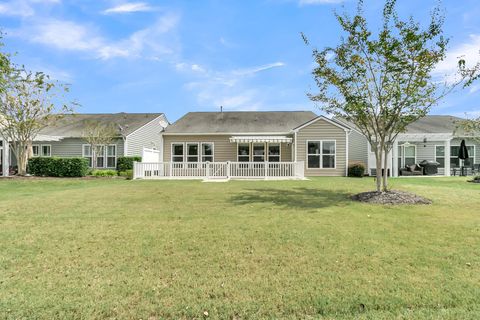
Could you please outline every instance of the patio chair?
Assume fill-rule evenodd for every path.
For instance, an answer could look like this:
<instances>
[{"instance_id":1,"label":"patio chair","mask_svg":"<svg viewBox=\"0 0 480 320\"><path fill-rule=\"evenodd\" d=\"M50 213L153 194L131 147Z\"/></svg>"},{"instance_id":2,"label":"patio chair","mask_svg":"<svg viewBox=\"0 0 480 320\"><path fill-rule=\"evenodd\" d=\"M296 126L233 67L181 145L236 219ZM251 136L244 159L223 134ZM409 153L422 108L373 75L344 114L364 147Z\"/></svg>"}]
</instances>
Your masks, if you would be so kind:
<instances>
[{"instance_id":1,"label":"patio chair","mask_svg":"<svg viewBox=\"0 0 480 320\"><path fill-rule=\"evenodd\" d=\"M480 164L473 164L472 167L472 173L473 175L477 175L480 174Z\"/></svg>"}]
</instances>

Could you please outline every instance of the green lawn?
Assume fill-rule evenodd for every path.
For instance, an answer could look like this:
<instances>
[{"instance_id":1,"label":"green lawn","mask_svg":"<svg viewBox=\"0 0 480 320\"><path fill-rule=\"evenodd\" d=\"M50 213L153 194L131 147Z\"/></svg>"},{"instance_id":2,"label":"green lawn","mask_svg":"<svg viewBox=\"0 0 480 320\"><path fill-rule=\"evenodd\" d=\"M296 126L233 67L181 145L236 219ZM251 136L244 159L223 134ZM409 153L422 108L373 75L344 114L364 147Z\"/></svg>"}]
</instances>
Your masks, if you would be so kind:
<instances>
[{"instance_id":1,"label":"green lawn","mask_svg":"<svg viewBox=\"0 0 480 320\"><path fill-rule=\"evenodd\" d=\"M206 310L209 318L238 319L278 318L367 319L480 319L480 184L467 184L464 178L420 178L391 180L394 188L415 192L434 201L431 206L383 206L354 203L348 199L351 194L372 189L372 179L320 178L308 181L233 181L226 183L203 183L198 181L52 180L21 181L0 180L0 317L8 319L88 319L111 318L123 319L204 318Z\"/></svg>"}]
</instances>

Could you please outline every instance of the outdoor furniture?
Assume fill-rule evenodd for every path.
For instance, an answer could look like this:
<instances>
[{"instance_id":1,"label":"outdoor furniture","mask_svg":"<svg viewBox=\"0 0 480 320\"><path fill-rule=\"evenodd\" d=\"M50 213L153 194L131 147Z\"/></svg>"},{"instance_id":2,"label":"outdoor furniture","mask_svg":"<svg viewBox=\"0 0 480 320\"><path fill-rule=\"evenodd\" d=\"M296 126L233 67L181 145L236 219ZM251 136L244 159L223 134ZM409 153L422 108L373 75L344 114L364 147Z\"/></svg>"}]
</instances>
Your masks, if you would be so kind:
<instances>
[{"instance_id":1,"label":"outdoor furniture","mask_svg":"<svg viewBox=\"0 0 480 320\"><path fill-rule=\"evenodd\" d=\"M406 166L405 168L400 169L400 176L420 176L424 174L424 169L420 166L416 164L410 166Z\"/></svg>"},{"instance_id":2,"label":"outdoor furniture","mask_svg":"<svg viewBox=\"0 0 480 320\"><path fill-rule=\"evenodd\" d=\"M472 173L473 175L477 175L480 174L480 164L473 164L472 169Z\"/></svg>"},{"instance_id":3,"label":"outdoor furniture","mask_svg":"<svg viewBox=\"0 0 480 320\"><path fill-rule=\"evenodd\" d=\"M426 175L436 175L438 172L438 166L441 164L435 161L423 160L423 161L419 163L419 166L423 168L423 174Z\"/></svg>"}]
</instances>

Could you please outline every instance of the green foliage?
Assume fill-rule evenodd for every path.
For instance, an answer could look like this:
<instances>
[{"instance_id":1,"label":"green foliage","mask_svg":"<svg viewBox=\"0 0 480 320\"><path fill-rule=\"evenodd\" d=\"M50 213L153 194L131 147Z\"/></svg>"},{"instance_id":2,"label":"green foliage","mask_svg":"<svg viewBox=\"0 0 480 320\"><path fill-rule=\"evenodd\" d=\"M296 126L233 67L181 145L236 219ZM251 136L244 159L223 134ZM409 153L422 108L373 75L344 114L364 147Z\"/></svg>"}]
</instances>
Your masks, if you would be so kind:
<instances>
[{"instance_id":1,"label":"green foliage","mask_svg":"<svg viewBox=\"0 0 480 320\"><path fill-rule=\"evenodd\" d=\"M460 135L463 136L468 137L475 141L480 142L480 117L474 118L469 118L467 117L466 119L460 120L456 122L456 128L455 133Z\"/></svg>"},{"instance_id":2,"label":"green foliage","mask_svg":"<svg viewBox=\"0 0 480 320\"><path fill-rule=\"evenodd\" d=\"M444 18L438 6L433 10L429 23L424 27L412 19L401 20L395 8L397 0L386 0L383 11L383 24L378 33L369 30L363 7L363 1L359 0L357 13L352 17L347 14L336 14L337 21L344 32L337 47L328 47L321 50L313 49L313 57L318 66L312 71L319 90L318 94L309 94L311 100L318 102L323 111L351 122L366 136L377 159L377 167L385 166L381 162L391 149L398 134L404 131L409 124L425 116L433 106L456 86L472 77L476 70L466 73L459 63L459 81L451 85L433 78L434 71L439 62L445 58L448 40L443 34L443 26ZM377 170L377 190L387 189L387 178L380 179L381 170ZM305 44L309 44L307 37L302 34Z\"/></svg>"},{"instance_id":3,"label":"green foliage","mask_svg":"<svg viewBox=\"0 0 480 320\"><path fill-rule=\"evenodd\" d=\"M126 156L122 157L118 157L117 162L117 170L121 172L134 169L133 168L133 162L141 162L141 157L137 156Z\"/></svg>"},{"instance_id":4,"label":"green foliage","mask_svg":"<svg viewBox=\"0 0 480 320\"><path fill-rule=\"evenodd\" d=\"M350 164L348 168L348 176L351 177L363 177L365 173L365 167L363 164L359 163L353 163L355 164Z\"/></svg>"},{"instance_id":5,"label":"green foliage","mask_svg":"<svg viewBox=\"0 0 480 320\"><path fill-rule=\"evenodd\" d=\"M133 178L133 170L129 169L131 170L121 171L118 172L119 176L124 177L129 180L132 180Z\"/></svg>"},{"instance_id":6,"label":"green foliage","mask_svg":"<svg viewBox=\"0 0 480 320\"><path fill-rule=\"evenodd\" d=\"M29 159L28 164L28 172L33 175L37 176L56 177L83 177L87 175L89 169L87 160L83 158L66 158L44 157L37 157Z\"/></svg>"},{"instance_id":7,"label":"green foliage","mask_svg":"<svg viewBox=\"0 0 480 320\"><path fill-rule=\"evenodd\" d=\"M112 177L117 176L117 171L113 170L93 170L91 174L92 176L99 177Z\"/></svg>"}]
</instances>

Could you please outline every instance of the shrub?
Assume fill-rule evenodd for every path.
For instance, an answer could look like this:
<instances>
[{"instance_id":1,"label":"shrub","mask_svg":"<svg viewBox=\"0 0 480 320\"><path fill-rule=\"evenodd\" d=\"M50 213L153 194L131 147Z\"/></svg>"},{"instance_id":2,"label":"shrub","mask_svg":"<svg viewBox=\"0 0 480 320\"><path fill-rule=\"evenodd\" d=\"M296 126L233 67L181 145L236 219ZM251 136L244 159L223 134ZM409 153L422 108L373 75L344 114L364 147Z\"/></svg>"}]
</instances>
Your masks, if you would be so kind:
<instances>
[{"instance_id":1,"label":"shrub","mask_svg":"<svg viewBox=\"0 0 480 320\"><path fill-rule=\"evenodd\" d=\"M66 158L44 157L36 157L29 159L28 165L28 172L33 175L37 176L58 177L83 177L87 175L89 169L87 159L81 158Z\"/></svg>"},{"instance_id":2,"label":"shrub","mask_svg":"<svg viewBox=\"0 0 480 320\"><path fill-rule=\"evenodd\" d=\"M363 177L365 172L365 166L361 163L353 163L355 164L350 164L348 168L348 176L351 177Z\"/></svg>"},{"instance_id":3,"label":"shrub","mask_svg":"<svg viewBox=\"0 0 480 320\"><path fill-rule=\"evenodd\" d=\"M119 157L117 160L117 169L119 172L123 172L128 170L132 170L133 168L133 162L138 161L136 162L140 162L141 161L141 157L137 156L133 156L129 157L125 156L126 157Z\"/></svg>"},{"instance_id":4,"label":"shrub","mask_svg":"<svg viewBox=\"0 0 480 320\"><path fill-rule=\"evenodd\" d=\"M93 170L92 172L92 176L99 177L112 177L117 176L117 171L113 170Z\"/></svg>"},{"instance_id":5,"label":"shrub","mask_svg":"<svg viewBox=\"0 0 480 320\"><path fill-rule=\"evenodd\" d=\"M125 170L127 171L123 171L119 172L119 176L124 177L129 180L132 180L133 178L133 170Z\"/></svg>"}]
</instances>

